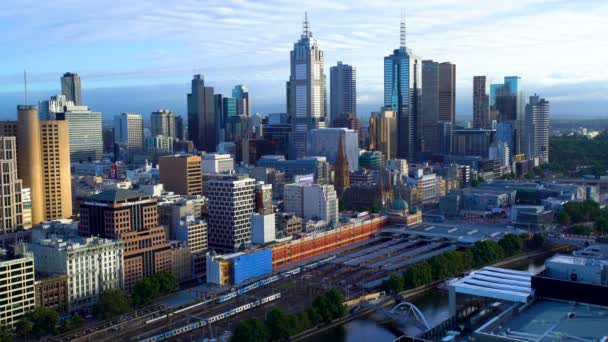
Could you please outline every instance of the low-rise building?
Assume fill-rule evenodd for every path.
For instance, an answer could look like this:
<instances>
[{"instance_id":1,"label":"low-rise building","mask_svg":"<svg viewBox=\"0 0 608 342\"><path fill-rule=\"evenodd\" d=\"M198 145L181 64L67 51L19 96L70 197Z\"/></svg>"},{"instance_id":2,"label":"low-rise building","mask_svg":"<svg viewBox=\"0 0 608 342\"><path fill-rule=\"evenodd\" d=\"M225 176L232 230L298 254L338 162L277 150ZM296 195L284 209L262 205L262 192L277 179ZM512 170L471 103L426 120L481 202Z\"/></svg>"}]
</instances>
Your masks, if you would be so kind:
<instances>
[{"instance_id":1,"label":"low-rise building","mask_svg":"<svg viewBox=\"0 0 608 342\"><path fill-rule=\"evenodd\" d=\"M36 278L35 285L35 291L36 307L43 307L55 310L61 314L67 314L69 311L67 274L51 274L37 273L35 277Z\"/></svg>"},{"instance_id":2,"label":"low-rise building","mask_svg":"<svg viewBox=\"0 0 608 342\"><path fill-rule=\"evenodd\" d=\"M266 275L272 273L272 249L263 249L246 253L242 252L224 255L217 255L214 253L207 254L207 282L213 284L222 286L229 285L238 285L248 280Z\"/></svg>"}]
</instances>

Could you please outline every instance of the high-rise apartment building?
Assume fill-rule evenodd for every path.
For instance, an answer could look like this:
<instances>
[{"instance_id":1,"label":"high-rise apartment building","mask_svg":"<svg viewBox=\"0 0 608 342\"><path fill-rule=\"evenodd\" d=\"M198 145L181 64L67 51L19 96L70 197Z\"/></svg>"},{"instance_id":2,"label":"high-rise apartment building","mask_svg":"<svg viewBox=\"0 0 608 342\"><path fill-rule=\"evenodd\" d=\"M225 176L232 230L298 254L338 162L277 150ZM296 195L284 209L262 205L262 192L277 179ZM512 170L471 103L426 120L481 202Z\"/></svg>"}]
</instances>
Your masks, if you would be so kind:
<instances>
[{"instance_id":1,"label":"high-rise apartment building","mask_svg":"<svg viewBox=\"0 0 608 342\"><path fill-rule=\"evenodd\" d=\"M292 183L294 184L286 184L284 188L284 212L289 213L294 213L306 221L311 220L322 220L330 224L339 224L338 200L336 192L333 185L325 185L308 183L304 184Z\"/></svg>"},{"instance_id":2,"label":"high-rise apartment building","mask_svg":"<svg viewBox=\"0 0 608 342\"><path fill-rule=\"evenodd\" d=\"M69 130L70 162L78 162L97 161L102 159L103 155L102 113L98 112L90 111L87 106L72 106L66 108L65 112L56 114L56 120L66 120Z\"/></svg>"},{"instance_id":3,"label":"high-rise apartment building","mask_svg":"<svg viewBox=\"0 0 608 342\"><path fill-rule=\"evenodd\" d=\"M158 162L160 178L160 182L164 185L165 189L181 195L200 195L202 192L202 178L201 157L194 155L173 155L169 156L164 156L160 157Z\"/></svg>"},{"instance_id":4,"label":"high-rise apartment building","mask_svg":"<svg viewBox=\"0 0 608 342\"><path fill-rule=\"evenodd\" d=\"M321 156L326 157L328 162L334 166L338 158L340 141L342 141L346 154L350 171L355 171L359 169L358 160L359 156L358 137L358 132L344 128L323 128L319 129L314 129L309 132L309 140L308 145L309 147L308 156Z\"/></svg>"},{"instance_id":5,"label":"high-rise apartment building","mask_svg":"<svg viewBox=\"0 0 608 342\"><path fill-rule=\"evenodd\" d=\"M420 99L422 83L422 64L421 59L406 47L405 23L401 22L401 38L400 47L393 52L393 54L384 58L384 106L385 110L390 110L397 113L397 157L409 160L415 160L419 147L418 125L420 113Z\"/></svg>"},{"instance_id":6,"label":"high-rise apartment building","mask_svg":"<svg viewBox=\"0 0 608 342\"><path fill-rule=\"evenodd\" d=\"M202 75L194 75L191 85L191 93L187 95L188 113L188 128L189 140L193 141L196 148L201 151L212 152L216 151L216 147L218 142L218 134L216 124L216 119L214 95L214 88L206 86Z\"/></svg>"},{"instance_id":7,"label":"high-rise apartment building","mask_svg":"<svg viewBox=\"0 0 608 342\"><path fill-rule=\"evenodd\" d=\"M59 120L50 120L46 121L41 121L40 128L42 152L42 166L44 194L45 220L52 220L71 217L73 213L72 210L72 198L70 162L70 143L68 122Z\"/></svg>"},{"instance_id":8,"label":"high-rise apartment building","mask_svg":"<svg viewBox=\"0 0 608 342\"><path fill-rule=\"evenodd\" d=\"M79 106L82 105L81 84L80 76L76 73L70 72L66 72L61 78L61 87L62 93L68 101L72 101L75 105Z\"/></svg>"},{"instance_id":9,"label":"high-rise apartment building","mask_svg":"<svg viewBox=\"0 0 608 342\"><path fill-rule=\"evenodd\" d=\"M249 117L251 116L251 107L250 96L249 91L247 86L243 85L236 85L232 91L232 98L235 99L236 109L236 115L243 115Z\"/></svg>"},{"instance_id":10,"label":"high-rise apartment building","mask_svg":"<svg viewBox=\"0 0 608 342\"><path fill-rule=\"evenodd\" d=\"M208 183L209 212L208 223L208 236L209 248L224 251L234 251L238 249L243 245L248 245L251 241L251 217L254 211L254 196L255 180L247 177L240 177L226 176L224 177L210 179Z\"/></svg>"},{"instance_id":11,"label":"high-rise apartment building","mask_svg":"<svg viewBox=\"0 0 608 342\"><path fill-rule=\"evenodd\" d=\"M114 139L115 143L121 145L127 150L129 154L135 153L142 153L144 149L143 118L140 114L131 113L123 113L114 117Z\"/></svg>"},{"instance_id":12,"label":"high-rise apartment building","mask_svg":"<svg viewBox=\"0 0 608 342\"><path fill-rule=\"evenodd\" d=\"M549 115L550 109L549 102L535 94L534 96L530 96L529 102L526 106L524 129L525 134L524 141L525 153L528 159L538 158L540 164L544 164L549 162Z\"/></svg>"},{"instance_id":13,"label":"high-rise apartment building","mask_svg":"<svg viewBox=\"0 0 608 342\"><path fill-rule=\"evenodd\" d=\"M489 101L489 96L487 90L486 76L474 76L473 85L473 128L478 128L487 129L491 128L490 114Z\"/></svg>"},{"instance_id":14,"label":"high-rise apartment building","mask_svg":"<svg viewBox=\"0 0 608 342\"><path fill-rule=\"evenodd\" d=\"M311 31L306 16L303 27L303 32L299 41L294 44L294 48L290 53L290 78L288 84L288 111L291 119L290 148L289 159L298 159L306 156L307 148L307 134L310 129L323 128L327 126L326 99L324 64L324 55Z\"/></svg>"},{"instance_id":15,"label":"high-rise apartment building","mask_svg":"<svg viewBox=\"0 0 608 342\"><path fill-rule=\"evenodd\" d=\"M369 148L373 151L380 151L387 160L397 158L397 130L396 113L390 111L384 110L380 112L373 112L369 120Z\"/></svg>"},{"instance_id":16,"label":"high-rise apartment building","mask_svg":"<svg viewBox=\"0 0 608 342\"><path fill-rule=\"evenodd\" d=\"M130 292L137 281L156 272L166 271L170 272L172 268L170 245L166 240L164 229L159 223L157 199L131 190L117 189L115 190L108 190L90 197L80 207L80 216L79 233L84 236L97 236L103 238L122 241L124 248L124 282L126 291Z\"/></svg>"},{"instance_id":17,"label":"high-rise apartment building","mask_svg":"<svg viewBox=\"0 0 608 342\"><path fill-rule=\"evenodd\" d=\"M24 228L23 215L23 208L22 181L18 179L17 170L17 162L16 137L0 136L0 196L3 200L0 203L0 235L8 234L13 232L17 229Z\"/></svg>"},{"instance_id":18,"label":"high-rise apartment building","mask_svg":"<svg viewBox=\"0 0 608 342\"><path fill-rule=\"evenodd\" d=\"M356 119L356 68L350 65L338 61L337 65L330 68L330 116L332 127L343 127L338 125L346 121L344 120L338 120L347 116L350 112Z\"/></svg>"},{"instance_id":19,"label":"high-rise apartment building","mask_svg":"<svg viewBox=\"0 0 608 342\"><path fill-rule=\"evenodd\" d=\"M34 258L30 254L12 259L4 259L4 255L0 255L0 277L1 281L0 292L0 326L12 326L23 317L35 308L34 267Z\"/></svg>"},{"instance_id":20,"label":"high-rise apartment building","mask_svg":"<svg viewBox=\"0 0 608 342\"><path fill-rule=\"evenodd\" d=\"M164 109L159 110L151 113L150 117L151 125L151 132L152 136L162 135L160 136L175 138L176 136L176 127L175 121L176 117L174 113L168 110Z\"/></svg>"},{"instance_id":21,"label":"high-rise apartment building","mask_svg":"<svg viewBox=\"0 0 608 342\"><path fill-rule=\"evenodd\" d=\"M84 238L65 235L54 235L53 237L41 239L28 244L27 248L34 256L36 261L35 266L36 272L51 274L63 274L67 275L68 293L68 311L73 312L80 310L85 310L96 304L100 296L106 289L123 288L123 244L119 241L94 237Z\"/></svg>"}]
</instances>

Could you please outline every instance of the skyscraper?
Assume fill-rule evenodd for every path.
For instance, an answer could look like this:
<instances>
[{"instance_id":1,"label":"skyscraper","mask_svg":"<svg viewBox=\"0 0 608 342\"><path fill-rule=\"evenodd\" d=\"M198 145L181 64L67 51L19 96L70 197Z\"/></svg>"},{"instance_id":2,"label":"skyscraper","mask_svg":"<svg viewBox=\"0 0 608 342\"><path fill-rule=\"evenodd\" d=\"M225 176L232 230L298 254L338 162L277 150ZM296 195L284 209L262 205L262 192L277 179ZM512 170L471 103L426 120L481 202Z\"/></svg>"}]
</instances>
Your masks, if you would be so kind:
<instances>
[{"instance_id":1,"label":"skyscraper","mask_svg":"<svg viewBox=\"0 0 608 342\"><path fill-rule=\"evenodd\" d=\"M299 41L295 43L290 55L290 66L291 72L288 84L288 92L289 96L288 107L292 129L290 136L290 151L289 156L292 160L306 156L306 146L307 132L312 129L326 127L325 76L323 69L324 54L313 37L306 15L303 27L303 32Z\"/></svg>"},{"instance_id":2,"label":"skyscraper","mask_svg":"<svg viewBox=\"0 0 608 342\"><path fill-rule=\"evenodd\" d=\"M525 129L525 135L524 139L525 153L528 159L538 158L540 164L548 163L549 159L549 113L550 111L549 102L535 94L534 96L530 96L529 102L526 106Z\"/></svg>"},{"instance_id":3,"label":"skyscraper","mask_svg":"<svg viewBox=\"0 0 608 342\"><path fill-rule=\"evenodd\" d=\"M344 127L336 125L346 120L337 120L347 116L350 112L356 118L356 68L338 61L336 66L332 66L330 69L330 113L331 125L335 127Z\"/></svg>"},{"instance_id":4,"label":"skyscraper","mask_svg":"<svg viewBox=\"0 0 608 342\"><path fill-rule=\"evenodd\" d=\"M39 121L36 106L18 106L18 121L7 121L0 123L0 129L4 136L15 136L17 144L18 174L22 180L24 189L28 188L31 201L31 223L35 225L46 220L52 220L71 217L72 211L69 128L66 120L47 120ZM21 199L25 201L25 196Z\"/></svg>"},{"instance_id":5,"label":"skyscraper","mask_svg":"<svg viewBox=\"0 0 608 342\"><path fill-rule=\"evenodd\" d=\"M418 126L419 132L420 142L418 158L425 159L429 159L431 154L438 150L438 145L437 126L439 119L439 63L432 60L422 60L422 84L421 107L421 113Z\"/></svg>"},{"instance_id":6,"label":"skyscraper","mask_svg":"<svg viewBox=\"0 0 608 342\"><path fill-rule=\"evenodd\" d=\"M143 152L144 143L143 134L143 120L141 114L129 113L123 113L114 117L114 142L123 146L127 150L129 154L134 153L139 153Z\"/></svg>"},{"instance_id":7,"label":"skyscraper","mask_svg":"<svg viewBox=\"0 0 608 342\"><path fill-rule=\"evenodd\" d=\"M184 127L184 121L182 116L180 115L176 115L175 118L175 138L179 140L183 140L186 139L186 127Z\"/></svg>"},{"instance_id":8,"label":"skyscraper","mask_svg":"<svg viewBox=\"0 0 608 342\"><path fill-rule=\"evenodd\" d=\"M209 247L215 249L222 251L233 251L239 249L241 246L250 244L251 234L251 219L254 209L254 196L255 180L251 178L226 176L221 178L214 178L209 180L208 187L209 206L208 231Z\"/></svg>"},{"instance_id":9,"label":"skyscraper","mask_svg":"<svg viewBox=\"0 0 608 342\"><path fill-rule=\"evenodd\" d=\"M438 111L439 109L438 116L439 121L455 123L455 98L456 88L456 65L449 62L443 62L438 65L439 76L438 87L438 98L439 102Z\"/></svg>"},{"instance_id":10,"label":"skyscraper","mask_svg":"<svg viewBox=\"0 0 608 342\"><path fill-rule=\"evenodd\" d=\"M487 129L491 128L490 114L489 107L489 97L487 91L486 76L474 76L473 89L473 128L480 128Z\"/></svg>"},{"instance_id":11,"label":"skyscraper","mask_svg":"<svg viewBox=\"0 0 608 342\"><path fill-rule=\"evenodd\" d=\"M218 136L216 124L216 118L214 96L214 88L205 86L203 75L194 75L192 82L191 93L187 95L188 113L188 126L189 140L193 141L195 147L199 150L209 152L215 152L218 141Z\"/></svg>"},{"instance_id":12,"label":"skyscraper","mask_svg":"<svg viewBox=\"0 0 608 342\"><path fill-rule=\"evenodd\" d=\"M236 102L236 109L237 115L243 115L249 117L251 116L251 105L249 91L247 86L243 85L236 85L232 91L232 98L234 98Z\"/></svg>"},{"instance_id":13,"label":"skyscraper","mask_svg":"<svg viewBox=\"0 0 608 342\"><path fill-rule=\"evenodd\" d=\"M201 157L196 155L174 155L170 156L163 156L159 158L158 164L160 181L164 186L166 190L174 192L181 195L200 195L202 192L202 180Z\"/></svg>"},{"instance_id":14,"label":"skyscraper","mask_svg":"<svg viewBox=\"0 0 608 342\"><path fill-rule=\"evenodd\" d=\"M420 96L422 83L421 74L422 63L419 57L406 47L406 40L405 23L401 22L401 32L400 47L393 52L393 54L384 58L384 106L386 110L390 110L397 113L397 157L409 160L414 160L419 148L418 125L420 110Z\"/></svg>"},{"instance_id":15,"label":"skyscraper","mask_svg":"<svg viewBox=\"0 0 608 342\"><path fill-rule=\"evenodd\" d=\"M390 111L384 111L380 112L373 112L369 120L369 131L370 139L369 148L373 151L380 151L387 160L396 158L397 140L397 129L395 112Z\"/></svg>"},{"instance_id":16,"label":"skyscraper","mask_svg":"<svg viewBox=\"0 0 608 342\"><path fill-rule=\"evenodd\" d=\"M521 78L516 76L504 77L504 84L492 84L490 95L490 110L496 112L497 122L504 123L511 123L513 130L513 143L509 146L514 155L522 152L523 141L524 119L524 112L525 102L521 82Z\"/></svg>"},{"instance_id":17,"label":"skyscraper","mask_svg":"<svg viewBox=\"0 0 608 342\"><path fill-rule=\"evenodd\" d=\"M70 152L70 162L94 161L101 160L103 156L102 116L102 113L89 110L88 106L74 106L66 108L65 112L57 114L56 118L59 120L66 120L69 128Z\"/></svg>"},{"instance_id":18,"label":"skyscraper","mask_svg":"<svg viewBox=\"0 0 608 342\"><path fill-rule=\"evenodd\" d=\"M61 85L62 93L68 101L72 101L75 105L79 106L82 105L81 88L81 81L79 75L76 73L70 72L66 72L61 78Z\"/></svg>"},{"instance_id":19,"label":"skyscraper","mask_svg":"<svg viewBox=\"0 0 608 342\"><path fill-rule=\"evenodd\" d=\"M150 119L151 123L151 132L152 136L162 135L162 136L176 138L175 129L175 114L169 110L163 109L151 113Z\"/></svg>"}]
</instances>

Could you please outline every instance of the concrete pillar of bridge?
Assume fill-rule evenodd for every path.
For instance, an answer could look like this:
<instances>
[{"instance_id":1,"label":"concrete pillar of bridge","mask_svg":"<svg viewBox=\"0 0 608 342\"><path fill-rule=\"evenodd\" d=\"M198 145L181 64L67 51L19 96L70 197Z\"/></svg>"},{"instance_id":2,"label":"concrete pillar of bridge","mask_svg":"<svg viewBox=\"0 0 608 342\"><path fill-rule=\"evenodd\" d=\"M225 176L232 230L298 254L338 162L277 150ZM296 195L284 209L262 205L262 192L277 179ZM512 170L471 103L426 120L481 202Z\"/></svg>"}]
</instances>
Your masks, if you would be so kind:
<instances>
[{"instance_id":1,"label":"concrete pillar of bridge","mask_svg":"<svg viewBox=\"0 0 608 342\"><path fill-rule=\"evenodd\" d=\"M457 313L456 293L456 290L454 286L450 285L449 288L449 304L450 316L454 317Z\"/></svg>"}]
</instances>

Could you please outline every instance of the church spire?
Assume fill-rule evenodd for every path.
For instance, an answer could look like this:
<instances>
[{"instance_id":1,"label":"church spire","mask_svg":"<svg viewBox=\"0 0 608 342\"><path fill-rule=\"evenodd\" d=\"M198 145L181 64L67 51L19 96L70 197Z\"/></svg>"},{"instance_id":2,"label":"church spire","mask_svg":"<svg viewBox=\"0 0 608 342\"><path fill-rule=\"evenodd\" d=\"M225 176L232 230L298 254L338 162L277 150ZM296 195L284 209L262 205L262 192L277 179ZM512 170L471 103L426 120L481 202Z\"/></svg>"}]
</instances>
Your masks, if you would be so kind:
<instances>
[{"instance_id":1,"label":"church spire","mask_svg":"<svg viewBox=\"0 0 608 342\"><path fill-rule=\"evenodd\" d=\"M338 152L334 169L334 186L337 192L341 195L344 190L350 186L349 171L349 165L343 140L345 137L341 137L339 141Z\"/></svg>"}]
</instances>

